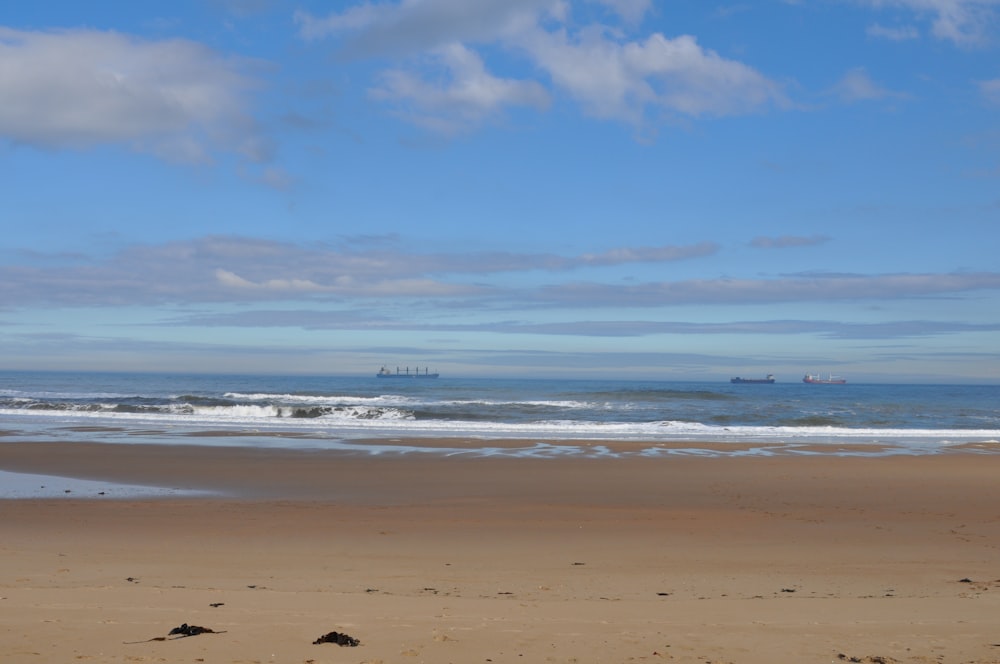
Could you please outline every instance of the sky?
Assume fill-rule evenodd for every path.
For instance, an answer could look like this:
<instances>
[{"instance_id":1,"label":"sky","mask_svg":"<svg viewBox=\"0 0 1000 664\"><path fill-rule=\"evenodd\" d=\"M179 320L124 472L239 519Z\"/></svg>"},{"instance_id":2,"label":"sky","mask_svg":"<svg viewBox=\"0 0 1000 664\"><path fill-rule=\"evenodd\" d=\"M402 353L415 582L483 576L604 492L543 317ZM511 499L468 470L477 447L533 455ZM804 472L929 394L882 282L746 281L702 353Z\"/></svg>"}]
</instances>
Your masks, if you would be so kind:
<instances>
[{"instance_id":1,"label":"sky","mask_svg":"<svg viewBox=\"0 0 1000 664\"><path fill-rule=\"evenodd\" d=\"M371 375L381 366L427 367L446 376L563 377L718 381L737 375L796 381L806 372L843 375L851 382L1000 382L1000 0L386 0L382 1L200 0L133 2L41 0L0 9L0 369Z\"/></svg>"}]
</instances>

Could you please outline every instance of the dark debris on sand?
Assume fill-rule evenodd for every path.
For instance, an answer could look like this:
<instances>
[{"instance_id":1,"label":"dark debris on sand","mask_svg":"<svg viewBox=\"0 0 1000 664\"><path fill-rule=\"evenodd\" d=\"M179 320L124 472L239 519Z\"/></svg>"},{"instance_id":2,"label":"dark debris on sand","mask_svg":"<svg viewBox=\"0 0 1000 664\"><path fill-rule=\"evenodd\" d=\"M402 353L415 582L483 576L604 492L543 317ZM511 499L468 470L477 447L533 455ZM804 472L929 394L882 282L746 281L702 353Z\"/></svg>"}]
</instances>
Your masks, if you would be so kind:
<instances>
[{"instance_id":1,"label":"dark debris on sand","mask_svg":"<svg viewBox=\"0 0 1000 664\"><path fill-rule=\"evenodd\" d=\"M839 660L853 663L872 664L895 664L896 660L892 658L878 655L874 656L867 656L863 657L851 656L841 653L837 655Z\"/></svg>"},{"instance_id":2,"label":"dark debris on sand","mask_svg":"<svg viewBox=\"0 0 1000 664\"><path fill-rule=\"evenodd\" d=\"M210 633L215 634L226 633L223 631L216 631L210 628L184 623L183 624L170 630L167 637L155 637L142 641L123 642L127 644L134 644L172 640Z\"/></svg>"},{"instance_id":3,"label":"dark debris on sand","mask_svg":"<svg viewBox=\"0 0 1000 664\"><path fill-rule=\"evenodd\" d=\"M188 637L208 633L218 633L210 628L194 625L189 625L186 623L170 630L169 635L172 636L176 635L182 637Z\"/></svg>"},{"instance_id":4,"label":"dark debris on sand","mask_svg":"<svg viewBox=\"0 0 1000 664\"><path fill-rule=\"evenodd\" d=\"M360 640L343 633L332 631L320 637L313 642L314 644L333 643L339 646L343 646L354 647L360 645Z\"/></svg>"}]
</instances>

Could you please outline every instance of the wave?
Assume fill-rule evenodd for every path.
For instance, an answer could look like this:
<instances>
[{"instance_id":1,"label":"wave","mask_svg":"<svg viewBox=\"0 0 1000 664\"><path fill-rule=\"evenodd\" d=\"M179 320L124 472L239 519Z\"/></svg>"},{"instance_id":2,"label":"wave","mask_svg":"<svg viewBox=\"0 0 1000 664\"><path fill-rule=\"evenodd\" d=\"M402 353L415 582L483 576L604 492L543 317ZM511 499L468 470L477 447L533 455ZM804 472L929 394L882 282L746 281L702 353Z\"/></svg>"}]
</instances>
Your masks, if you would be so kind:
<instances>
[{"instance_id":1,"label":"wave","mask_svg":"<svg viewBox=\"0 0 1000 664\"><path fill-rule=\"evenodd\" d=\"M315 406L263 405L241 404L242 405L182 407L184 412L201 418L228 420L310 419L327 418L353 421L362 420L389 420L412 419L413 414L403 409L362 406Z\"/></svg>"},{"instance_id":2,"label":"wave","mask_svg":"<svg viewBox=\"0 0 1000 664\"><path fill-rule=\"evenodd\" d=\"M413 417L413 412L403 409L390 407L352 406L318 406L263 404L239 404L216 399L202 399L175 403L80 403L27 401L15 404L14 408L1 408L0 412L12 416L29 413L62 416L84 415L97 417L104 416L111 417L129 415L140 415L152 418L179 421L183 419L196 419L200 421L237 422L249 422L274 419L311 419L324 418L354 420L408 419Z\"/></svg>"},{"instance_id":3,"label":"wave","mask_svg":"<svg viewBox=\"0 0 1000 664\"><path fill-rule=\"evenodd\" d=\"M414 438L426 437L488 439L660 441L668 442L685 441L788 443L907 443L941 445L973 442L1000 443L1000 429L915 429L830 426L821 424L790 426L759 426L708 424L675 420L648 422L587 422L576 420L553 420L513 423L448 419L424 419L404 409L359 406L306 408L269 405L243 405L234 407L176 407L170 412L131 410L61 410L26 411L18 409L0 409L0 415L7 417L45 416L67 420L103 418L114 422L199 429L270 431L306 431L312 436L334 440L395 437Z\"/></svg>"},{"instance_id":4,"label":"wave","mask_svg":"<svg viewBox=\"0 0 1000 664\"><path fill-rule=\"evenodd\" d=\"M228 392L223 396L234 401L306 404L331 405L356 404L369 404L373 405L390 404L420 403L422 401L403 396L391 395L368 396L350 395L324 395L280 393L250 393Z\"/></svg>"},{"instance_id":5,"label":"wave","mask_svg":"<svg viewBox=\"0 0 1000 664\"><path fill-rule=\"evenodd\" d=\"M833 427L844 426L843 420L837 417L817 415L789 418L779 421L779 426L800 428L809 427Z\"/></svg>"},{"instance_id":6,"label":"wave","mask_svg":"<svg viewBox=\"0 0 1000 664\"><path fill-rule=\"evenodd\" d=\"M529 407L564 409L568 410L611 407L610 403L602 403L586 400L546 400L542 399L528 400L512 400L475 398L465 399L421 399L409 396L392 394L373 396L296 394L280 393L250 393L228 392L223 396L238 401L321 404L327 405L351 404L390 405L416 407L471 407L484 406L489 408L508 407Z\"/></svg>"},{"instance_id":7,"label":"wave","mask_svg":"<svg viewBox=\"0 0 1000 664\"><path fill-rule=\"evenodd\" d=\"M100 398L113 399L128 398L135 395L128 395L117 393L102 393L88 392L84 393L76 392L63 392L43 390L28 390L0 389L0 397L39 399L83 399Z\"/></svg>"}]
</instances>

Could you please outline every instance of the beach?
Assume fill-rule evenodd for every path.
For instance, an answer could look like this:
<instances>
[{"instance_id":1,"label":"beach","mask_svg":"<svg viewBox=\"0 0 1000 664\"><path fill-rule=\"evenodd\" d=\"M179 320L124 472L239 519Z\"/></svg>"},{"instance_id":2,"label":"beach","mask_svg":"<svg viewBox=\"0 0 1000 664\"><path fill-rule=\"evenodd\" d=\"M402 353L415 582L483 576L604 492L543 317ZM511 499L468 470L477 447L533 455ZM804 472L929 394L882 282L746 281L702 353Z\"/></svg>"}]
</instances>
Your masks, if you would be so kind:
<instances>
[{"instance_id":1,"label":"beach","mask_svg":"<svg viewBox=\"0 0 1000 664\"><path fill-rule=\"evenodd\" d=\"M400 453L364 454L337 451L179 445L111 445L92 442L0 443L0 470L109 482L109 491L1 502L0 653L4 662L564 662L905 662L1000 663L1000 455L975 448L912 456L756 454L539 458ZM114 483L143 484L194 493L158 498L110 498ZM358 646L313 642L330 632L358 639ZM169 634L183 624L212 630L191 636Z\"/></svg>"}]
</instances>

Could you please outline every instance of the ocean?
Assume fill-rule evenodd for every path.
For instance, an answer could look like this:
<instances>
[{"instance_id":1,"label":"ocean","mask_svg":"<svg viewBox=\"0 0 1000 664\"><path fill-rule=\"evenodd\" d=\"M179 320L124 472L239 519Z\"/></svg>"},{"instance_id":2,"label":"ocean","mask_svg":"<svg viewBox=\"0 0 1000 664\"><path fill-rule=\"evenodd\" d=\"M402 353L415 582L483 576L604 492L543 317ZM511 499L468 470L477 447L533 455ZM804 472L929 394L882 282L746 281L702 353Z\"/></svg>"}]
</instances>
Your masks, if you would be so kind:
<instances>
[{"instance_id":1,"label":"ocean","mask_svg":"<svg viewBox=\"0 0 1000 664\"><path fill-rule=\"evenodd\" d=\"M352 450L374 454L420 452L454 454L557 456L619 454L600 442L637 441L631 453L651 456L673 454L934 454L959 446L984 453L1000 451L1000 385L901 385L885 384L803 385L800 376L779 378L774 385L656 381L454 378L422 379L382 379L372 376L278 376L39 372L0 372L0 455L3 442L54 440L139 444L192 444ZM499 438L523 441L524 445L494 445Z\"/></svg>"}]
</instances>

